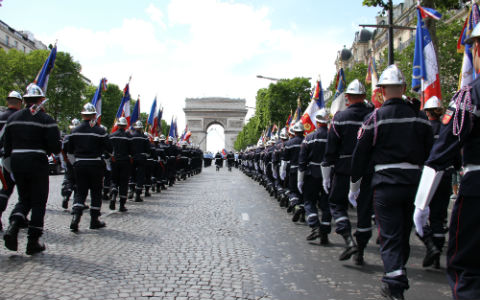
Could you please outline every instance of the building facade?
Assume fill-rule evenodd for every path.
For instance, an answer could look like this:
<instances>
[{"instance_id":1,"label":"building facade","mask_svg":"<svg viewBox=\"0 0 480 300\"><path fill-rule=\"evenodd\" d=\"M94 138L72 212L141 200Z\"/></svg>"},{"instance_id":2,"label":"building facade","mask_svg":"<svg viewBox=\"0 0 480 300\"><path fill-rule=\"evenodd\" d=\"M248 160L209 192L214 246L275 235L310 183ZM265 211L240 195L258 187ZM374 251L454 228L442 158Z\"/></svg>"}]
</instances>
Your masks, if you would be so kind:
<instances>
[{"instance_id":1,"label":"building facade","mask_svg":"<svg viewBox=\"0 0 480 300\"><path fill-rule=\"evenodd\" d=\"M47 49L47 46L42 43L41 41L37 40L33 37L33 34L27 31L18 31L8 25L0 20L0 47L6 51L13 49L26 53L28 53L34 50L43 49Z\"/></svg>"}]
</instances>

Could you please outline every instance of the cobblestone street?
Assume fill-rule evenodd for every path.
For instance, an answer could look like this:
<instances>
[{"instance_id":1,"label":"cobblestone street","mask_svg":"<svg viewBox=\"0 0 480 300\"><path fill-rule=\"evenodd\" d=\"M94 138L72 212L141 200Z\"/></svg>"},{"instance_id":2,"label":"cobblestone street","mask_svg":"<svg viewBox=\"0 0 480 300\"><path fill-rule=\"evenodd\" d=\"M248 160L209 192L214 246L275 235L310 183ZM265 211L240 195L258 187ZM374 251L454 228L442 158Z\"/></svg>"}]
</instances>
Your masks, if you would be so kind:
<instances>
[{"instance_id":1,"label":"cobblestone street","mask_svg":"<svg viewBox=\"0 0 480 300\"><path fill-rule=\"evenodd\" d=\"M230 173L225 168L217 173L214 168L206 168L201 174L180 182L160 194L155 194L141 203L127 202L128 213L110 212L107 202L103 203L101 219L107 223L107 228L99 230L89 230L89 213L83 215L79 234L71 233L68 227L72 216L61 208L60 188L62 176L51 176L49 202L47 206L44 240L47 247L46 252L31 257L24 254L27 231L21 230L19 252L13 253L0 246L0 299L283 299L383 299L379 294L379 280L382 274L382 265L374 235L366 252L366 267L356 267L352 261L342 262L336 261L343 242L336 234L331 235L332 246L326 247L304 241L310 229L302 224L292 224L289 216L258 184L235 169ZM443 270L423 269L420 265L424 250L412 233L412 255L407 267L411 288L405 293L406 299L450 299L450 292ZM9 212L16 201L16 191L2 220L6 226ZM442 267L446 263L442 257Z\"/></svg>"}]
</instances>

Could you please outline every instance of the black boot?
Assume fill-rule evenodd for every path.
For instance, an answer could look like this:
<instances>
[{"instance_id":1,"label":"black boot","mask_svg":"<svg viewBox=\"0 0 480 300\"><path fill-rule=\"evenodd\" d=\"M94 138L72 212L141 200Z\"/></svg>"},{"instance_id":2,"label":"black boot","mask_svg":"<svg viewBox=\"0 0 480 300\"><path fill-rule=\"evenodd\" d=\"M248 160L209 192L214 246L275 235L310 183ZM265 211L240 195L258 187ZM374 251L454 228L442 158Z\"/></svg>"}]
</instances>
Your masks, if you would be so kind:
<instances>
[{"instance_id":1,"label":"black boot","mask_svg":"<svg viewBox=\"0 0 480 300\"><path fill-rule=\"evenodd\" d=\"M68 205L69 197L65 196L62 202L62 208L67 209L68 209Z\"/></svg>"},{"instance_id":2,"label":"black boot","mask_svg":"<svg viewBox=\"0 0 480 300\"><path fill-rule=\"evenodd\" d=\"M320 240L320 245L325 246L329 245L330 243L328 238L328 234L326 233L321 233Z\"/></svg>"},{"instance_id":3,"label":"black boot","mask_svg":"<svg viewBox=\"0 0 480 300\"><path fill-rule=\"evenodd\" d=\"M20 228L19 223L20 225L20 221L17 219L13 219L15 220L12 220L3 237L4 238L5 246L8 249L12 251L17 251L18 247L18 233Z\"/></svg>"},{"instance_id":4,"label":"black boot","mask_svg":"<svg viewBox=\"0 0 480 300\"><path fill-rule=\"evenodd\" d=\"M108 188L104 188L103 191L103 200L108 201L106 200L110 200L109 191L109 189Z\"/></svg>"},{"instance_id":5,"label":"black boot","mask_svg":"<svg viewBox=\"0 0 480 300\"><path fill-rule=\"evenodd\" d=\"M141 192L143 191L139 190L136 190L136 193L135 200L133 201L138 202L143 202L143 199L141 197Z\"/></svg>"},{"instance_id":6,"label":"black boot","mask_svg":"<svg viewBox=\"0 0 480 300\"><path fill-rule=\"evenodd\" d=\"M383 282L381 289L381 294L382 296L391 300L404 300L403 292L399 292L393 291L389 288L388 284L384 283Z\"/></svg>"},{"instance_id":7,"label":"black boot","mask_svg":"<svg viewBox=\"0 0 480 300\"><path fill-rule=\"evenodd\" d=\"M128 199L133 199L134 192L134 188L130 187L128 194Z\"/></svg>"},{"instance_id":8,"label":"black boot","mask_svg":"<svg viewBox=\"0 0 480 300\"><path fill-rule=\"evenodd\" d=\"M126 206L125 208L126 199L122 199L121 197L120 201L120 205L119 210L121 212L126 212L127 210Z\"/></svg>"},{"instance_id":9,"label":"black boot","mask_svg":"<svg viewBox=\"0 0 480 300\"><path fill-rule=\"evenodd\" d=\"M354 241L350 232L343 234L342 235L345 241L345 249L341 254L339 257L339 260L342 261L350 259L353 254L357 253L358 250L355 241Z\"/></svg>"},{"instance_id":10,"label":"black boot","mask_svg":"<svg viewBox=\"0 0 480 300\"><path fill-rule=\"evenodd\" d=\"M99 216L95 214L96 215L91 215L90 229L98 229L102 228L106 226L106 223L99 220Z\"/></svg>"},{"instance_id":11,"label":"black boot","mask_svg":"<svg viewBox=\"0 0 480 300\"><path fill-rule=\"evenodd\" d=\"M74 213L72 219L70 226L70 228L72 232L78 232L79 225L81 218L81 214L77 213Z\"/></svg>"},{"instance_id":12,"label":"black boot","mask_svg":"<svg viewBox=\"0 0 480 300\"><path fill-rule=\"evenodd\" d=\"M116 201L117 193L114 189L111 194L111 198L109 206L110 211L111 210L115 210L117 208L115 207Z\"/></svg>"},{"instance_id":13,"label":"black boot","mask_svg":"<svg viewBox=\"0 0 480 300\"><path fill-rule=\"evenodd\" d=\"M321 236L320 229L319 227L314 227L311 232L310 235L308 235L306 239L307 241L311 241L316 239L320 237Z\"/></svg>"},{"instance_id":14,"label":"black boot","mask_svg":"<svg viewBox=\"0 0 480 300\"><path fill-rule=\"evenodd\" d=\"M45 250L46 249L44 244L39 241L41 234L42 236L42 231L41 229L33 228L29 228L28 236L28 240L26 248L26 254L29 255L33 255L37 253L39 253Z\"/></svg>"},{"instance_id":15,"label":"black boot","mask_svg":"<svg viewBox=\"0 0 480 300\"><path fill-rule=\"evenodd\" d=\"M162 190L161 185L160 183L159 183L157 183L156 186L157 193L161 193L161 188Z\"/></svg>"},{"instance_id":16,"label":"black boot","mask_svg":"<svg viewBox=\"0 0 480 300\"><path fill-rule=\"evenodd\" d=\"M426 248L426 252L422 265L423 267L427 267L432 266L437 258L439 258L440 254L440 250L436 247L433 240L433 236L431 234L427 235L426 235L422 238L417 233L417 236L421 239L424 244Z\"/></svg>"},{"instance_id":17,"label":"black boot","mask_svg":"<svg viewBox=\"0 0 480 300\"><path fill-rule=\"evenodd\" d=\"M305 211L303 206L297 205L296 205L294 209L294 214L292 218L292 222L296 222L300 220L301 216Z\"/></svg>"},{"instance_id":18,"label":"black boot","mask_svg":"<svg viewBox=\"0 0 480 300\"><path fill-rule=\"evenodd\" d=\"M358 251L355 255L354 258L355 264L360 266L364 265L364 249L360 247L358 247Z\"/></svg>"},{"instance_id":19,"label":"black boot","mask_svg":"<svg viewBox=\"0 0 480 300\"><path fill-rule=\"evenodd\" d=\"M146 186L145 189L145 197L150 197L151 195L149 191L150 187Z\"/></svg>"}]
</instances>

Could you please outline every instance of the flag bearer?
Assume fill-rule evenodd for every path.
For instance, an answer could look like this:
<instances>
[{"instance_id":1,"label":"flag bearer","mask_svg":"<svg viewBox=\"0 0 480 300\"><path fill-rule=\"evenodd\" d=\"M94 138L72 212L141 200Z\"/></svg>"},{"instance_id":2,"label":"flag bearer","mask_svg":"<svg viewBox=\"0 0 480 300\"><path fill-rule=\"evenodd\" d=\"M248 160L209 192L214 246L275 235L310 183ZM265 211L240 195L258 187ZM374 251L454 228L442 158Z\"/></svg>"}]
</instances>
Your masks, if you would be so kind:
<instances>
[{"instance_id":1,"label":"flag bearer","mask_svg":"<svg viewBox=\"0 0 480 300\"><path fill-rule=\"evenodd\" d=\"M117 122L118 130L109 136L113 148L112 165L112 187L111 192L112 194L109 207L111 210L115 210L117 194L119 197L119 201L120 205L119 210L121 212L125 212L128 210L125 206L128 190L128 183L131 166L130 160L132 151L131 140L131 136L126 130L128 123L125 117L120 117Z\"/></svg>"},{"instance_id":2,"label":"flag bearer","mask_svg":"<svg viewBox=\"0 0 480 300\"><path fill-rule=\"evenodd\" d=\"M453 298L458 299L480 299L480 261L478 257L480 246L480 237L478 233L480 226L480 190L478 186L480 179L480 80L478 76L470 85L462 88L453 98L443 118L439 136L432 149L423 171L418 193L415 200L415 227L420 233L427 222L429 213L428 204L429 197L435 190L430 188L442 177L442 172L454 163L459 151L463 150L463 161L464 175L461 181L457 199L453 208L450 220L447 256L447 277L452 290ZM477 25L466 42L472 44L473 65L476 73L480 72L480 26ZM434 197L431 204L438 200Z\"/></svg>"},{"instance_id":3,"label":"flag bearer","mask_svg":"<svg viewBox=\"0 0 480 300\"><path fill-rule=\"evenodd\" d=\"M306 136L301 146L299 157L298 188L301 192L303 189L303 195L305 203L306 220L312 231L306 240L314 240L320 237L322 246L329 244L328 235L331 231L331 216L328 203L328 195L321 187L320 183L322 182L321 165L324 156L327 140L329 117L329 112L325 109L321 109L316 116L316 130ZM317 203L322 212L321 221L318 215Z\"/></svg>"},{"instance_id":4,"label":"flag bearer","mask_svg":"<svg viewBox=\"0 0 480 300\"><path fill-rule=\"evenodd\" d=\"M81 113L83 122L72 131L66 146L68 158L73 164L77 187L72 211L73 217L69 228L74 232L77 232L79 224L85 204L85 201L89 191L91 199L90 214L91 218L90 225L90 229L97 229L105 227L105 223L99 220L102 198L103 174L104 176L105 163L101 155L106 152L111 154L112 150L106 131L97 124L96 117L96 108L90 103L85 104Z\"/></svg>"},{"instance_id":5,"label":"flag bearer","mask_svg":"<svg viewBox=\"0 0 480 300\"><path fill-rule=\"evenodd\" d=\"M355 183L369 170L369 163L375 167L372 182L375 214L379 230L381 255L384 266L384 273L381 291L382 295L391 299L403 299L403 293L409 286L405 267L410 253L409 239L412 226L413 204L421 173L421 167L426 159L433 143L432 128L424 113L419 110L419 100L409 101L402 98L406 87L403 75L396 65L390 65L383 71L378 83L385 101L382 107L372 113L362 127L358 134L358 139L352 162L352 179Z\"/></svg>"},{"instance_id":6,"label":"flag bearer","mask_svg":"<svg viewBox=\"0 0 480 300\"><path fill-rule=\"evenodd\" d=\"M352 155L357 139L357 133L365 118L373 109L364 102L366 92L364 86L357 78L349 84L345 93L348 100L348 107L343 111L336 113L332 120L332 124L328 133L328 139L324 161L322 164L322 171L324 190L329 192L329 203L332 214L336 224L336 233L340 234L344 239L345 243L345 250L339 255L339 260L348 260L354 254L358 252L357 243L352 239L351 229L351 225L348 214L349 194ZM331 184L331 171L333 167L334 173ZM371 215L370 213L367 218L370 222Z\"/></svg>"},{"instance_id":7,"label":"flag bearer","mask_svg":"<svg viewBox=\"0 0 480 300\"><path fill-rule=\"evenodd\" d=\"M136 182L135 191L135 202L142 202L143 200L141 197L143 187L146 181L145 176L145 170L146 166L147 158L150 154L151 150L150 143L147 137L143 133L143 125L141 121L137 121L133 126L133 130L131 134L132 154L133 160L132 173L135 173Z\"/></svg>"},{"instance_id":8,"label":"flag bearer","mask_svg":"<svg viewBox=\"0 0 480 300\"><path fill-rule=\"evenodd\" d=\"M42 102L45 98L44 94L40 87L35 84L29 84L23 97L27 107L20 110L10 116L5 126L4 141L4 148L5 154L3 164L6 169L13 174L17 187L19 198L10 216L10 224L4 236L5 245L9 250L16 251L18 246L17 238L20 225L26 221L26 217L31 210L31 218L28 228L28 241L25 253L29 255L44 251L46 247L38 241L43 232L44 218L48 196L49 184L49 166L47 158L47 154L60 152L61 148L60 135L58 127L54 120L47 114L43 110Z\"/></svg>"}]
</instances>

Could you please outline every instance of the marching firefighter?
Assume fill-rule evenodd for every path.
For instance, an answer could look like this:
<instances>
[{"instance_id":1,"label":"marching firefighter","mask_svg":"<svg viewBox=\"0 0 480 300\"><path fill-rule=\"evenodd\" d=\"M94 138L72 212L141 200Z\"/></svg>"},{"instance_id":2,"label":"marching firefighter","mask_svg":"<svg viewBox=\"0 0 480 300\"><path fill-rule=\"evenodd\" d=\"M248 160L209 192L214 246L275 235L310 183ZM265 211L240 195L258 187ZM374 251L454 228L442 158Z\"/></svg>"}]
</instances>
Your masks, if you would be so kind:
<instances>
[{"instance_id":1,"label":"marching firefighter","mask_svg":"<svg viewBox=\"0 0 480 300\"><path fill-rule=\"evenodd\" d=\"M290 212L293 208L295 212L292 218L292 222L296 222L305 215L305 212L303 202L303 198L298 188L297 182L298 176L298 167L300 148L303 141L304 126L300 120L293 125L292 131L294 132L295 136L285 143L283 154L282 152L280 171L280 177L283 181L288 175L289 189L289 204ZM287 162L290 162L290 169L287 175Z\"/></svg>"},{"instance_id":2,"label":"marching firefighter","mask_svg":"<svg viewBox=\"0 0 480 300\"><path fill-rule=\"evenodd\" d=\"M143 200L141 197L143 187L146 181L145 176L145 170L147 158L150 154L151 150L150 143L147 137L143 133L143 126L141 121L136 121L133 126L133 130L131 134L132 153L131 153L133 160L132 173L134 173L136 181L135 190L135 202L142 202Z\"/></svg>"},{"instance_id":3,"label":"marching firefighter","mask_svg":"<svg viewBox=\"0 0 480 300\"><path fill-rule=\"evenodd\" d=\"M7 98L7 110L1 113L0 114L0 131L2 130L6 123L9 116L16 112L22 108L22 96L16 91L11 91ZM2 190L0 190L0 231L4 230L3 229L1 219L2 214L5 210L7 206L9 198L13 192L15 186L15 182L11 178L9 171L3 168L3 175L5 180L6 186L3 186ZM1 151L2 156L4 155L3 142L3 138L1 142L0 140L2 150Z\"/></svg>"},{"instance_id":4,"label":"marching firefighter","mask_svg":"<svg viewBox=\"0 0 480 300\"><path fill-rule=\"evenodd\" d=\"M177 172L177 164L176 162L178 153L178 149L175 144L174 138L171 136L169 136L167 142L168 140L168 145L165 150L166 151L167 161L167 176L168 184L169 186L173 186L175 184L175 180Z\"/></svg>"},{"instance_id":5,"label":"marching firefighter","mask_svg":"<svg viewBox=\"0 0 480 300\"><path fill-rule=\"evenodd\" d=\"M105 227L105 223L99 220L102 201L102 192L105 163L101 156L105 153L111 153L112 149L106 131L97 124L96 115L96 108L90 103L85 104L81 113L83 122L72 131L69 137L68 143L66 146L68 158L73 164L77 187L72 212L73 216L70 226L71 232L77 232L88 193L90 191L91 202L90 209L90 229L97 229Z\"/></svg>"},{"instance_id":6,"label":"marching firefighter","mask_svg":"<svg viewBox=\"0 0 480 300\"><path fill-rule=\"evenodd\" d=\"M66 156L65 151L66 153L65 145L68 144L69 135L65 135L62 144L62 154L61 158L63 162L64 168L64 178L62 184L61 194L63 198L62 202L62 206L64 209L68 209L68 203L73 192L75 188L75 179L73 167L72 162L70 162ZM71 121L71 125L69 127L70 131L77 127L81 122L75 118Z\"/></svg>"},{"instance_id":7,"label":"marching firefighter","mask_svg":"<svg viewBox=\"0 0 480 300\"><path fill-rule=\"evenodd\" d=\"M447 276L454 299L480 299L480 262L478 258L478 251L480 247L480 237L477 232L480 225L479 213L480 209L480 191L477 186L480 181L480 111L480 80L478 76L469 86L465 86L454 95L446 112L443 117L438 139L435 143L425 164L415 200L415 209L414 220L417 233L422 236L429 217L433 212L428 202L434 193L436 184L441 180L444 171L454 164L459 152L463 150L463 167L464 175L461 180L460 187L450 218L447 258ZM480 72L480 26L476 25L466 42L472 45L473 65L476 73ZM433 197L431 204L440 199Z\"/></svg>"},{"instance_id":8,"label":"marching firefighter","mask_svg":"<svg viewBox=\"0 0 480 300\"><path fill-rule=\"evenodd\" d=\"M299 157L299 168L297 182L299 191L303 191L303 196L305 204L306 220L312 231L306 240L314 240L320 237L320 242L323 246L329 244L328 235L331 231L331 216L328 203L328 196L319 184L322 180L321 165L324 156L327 139L329 118L329 112L325 109L321 109L315 117L317 130L307 135L301 145ZM322 212L321 221L318 215L317 204Z\"/></svg>"},{"instance_id":9,"label":"marching firefighter","mask_svg":"<svg viewBox=\"0 0 480 300\"><path fill-rule=\"evenodd\" d=\"M215 158L216 171L219 171L221 167L222 169L223 163L223 159L221 154L219 153L221 152L217 152L214 158Z\"/></svg>"},{"instance_id":10,"label":"marching firefighter","mask_svg":"<svg viewBox=\"0 0 480 300\"><path fill-rule=\"evenodd\" d=\"M231 172L231 170L233 166L235 161L235 157L232 151L229 151L227 155L226 156L227 164L229 172L230 170Z\"/></svg>"},{"instance_id":11,"label":"marching firefighter","mask_svg":"<svg viewBox=\"0 0 480 300\"><path fill-rule=\"evenodd\" d=\"M352 236L351 230L351 225L348 214L348 208L349 202L356 207L355 198L349 195L349 190L354 190L350 182L352 154L356 143L358 130L362 124L364 119L373 109L364 102L366 92L364 87L358 79L354 79L348 86L345 93L348 100L348 107L343 111L336 113L333 118L331 126L328 133L328 138L324 161L322 164L322 174L324 190L329 193L329 203L332 215L336 224L336 233L341 235L345 242L345 248L339 257L339 261L348 260L354 254L358 252L357 244ZM371 226L365 226L366 233L371 235ZM371 223L371 213L364 215ZM364 190L369 188L365 179L364 184ZM362 264L362 258L359 258L358 264ZM332 167L334 172L332 180L331 175ZM364 243L364 247L368 243Z\"/></svg>"},{"instance_id":12,"label":"marching firefighter","mask_svg":"<svg viewBox=\"0 0 480 300\"><path fill-rule=\"evenodd\" d=\"M19 227L26 221L26 217L31 210L31 218L28 228L28 241L25 254L32 255L45 250L45 245L38 241L43 232L44 218L49 188L49 166L46 154L59 153L61 149L60 134L58 127L53 118L43 111L43 103L45 96L41 88L35 84L30 84L27 88L23 98L27 107L12 114L5 125L4 142L4 157L3 166L14 175L19 197L18 201L11 213L9 226L4 235L5 247L16 252L18 245L17 239Z\"/></svg>"},{"instance_id":13,"label":"marching firefighter","mask_svg":"<svg viewBox=\"0 0 480 300\"><path fill-rule=\"evenodd\" d=\"M409 257L410 251L409 239L412 226L413 204L421 173L421 167L427 158L433 142L432 128L424 113L419 110L420 104L418 100L404 100L402 97L406 87L403 75L396 65L389 65L381 75L378 83L385 101L383 106L373 112L364 123L359 131L357 144L353 154L352 167L352 182L358 182L369 169L369 165L374 165L374 170L371 187L375 189L373 198L376 218L379 231L381 256L384 266L384 274L382 281L381 294L391 299L403 299L403 293L409 286L405 267Z\"/></svg>"},{"instance_id":14,"label":"marching firefighter","mask_svg":"<svg viewBox=\"0 0 480 300\"><path fill-rule=\"evenodd\" d=\"M111 198L109 207L112 211L116 209L116 199L119 194L119 205L120 203L119 212L125 212L127 211L125 204L127 200L128 184L131 166L130 158L132 153L131 138L130 134L125 130L128 125L126 118L122 117L117 121L118 130L109 136L113 150L112 161L112 179Z\"/></svg>"}]
</instances>

